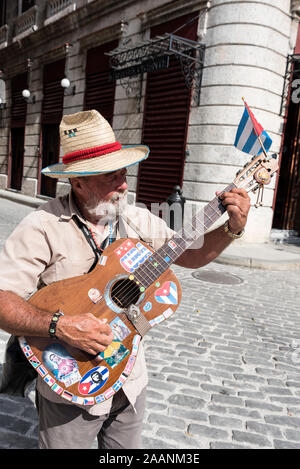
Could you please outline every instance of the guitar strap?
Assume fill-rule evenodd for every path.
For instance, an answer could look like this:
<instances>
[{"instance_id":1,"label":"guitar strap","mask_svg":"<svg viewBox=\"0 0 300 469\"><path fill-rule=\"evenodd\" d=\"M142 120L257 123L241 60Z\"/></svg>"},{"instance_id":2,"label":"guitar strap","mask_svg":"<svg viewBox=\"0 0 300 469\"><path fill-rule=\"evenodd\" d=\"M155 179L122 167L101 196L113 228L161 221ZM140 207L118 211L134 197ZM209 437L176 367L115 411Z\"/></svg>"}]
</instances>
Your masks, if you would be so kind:
<instances>
[{"instance_id":1,"label":"guitar strap","mask_svg":"<svg viewBox=\"0 0 300 469\"><path fill-rule=\"evenodd\" d=\"M90 268L88 272L91 272L94 268L98 262L104 250L107 246L108 242L111 243L115 241L117 237L117 225L115 226L113 234L106 237L102 242L99 248L93 238L92 234L85 224L76 216L73 218L78 227L80 228L84 235L87 241L91 247L95 255L95 259L94 262Z\"/></svg>"},{"instance_id":2,"label":"guitar strap","mask_svg":"<svg viewBox=\"0 0 300 469\"><path fill-rule=\"evenodd\" d=\"M104 239L99 248L96 244L93 237L91 232L87 227L77 216L73 217L74 221L83 233L87 241L91 247L95 255L95 260L88 272L91 272L94 268L99 260L104 250L107 247L108 241L111 245L117 238L117 232L118 230L121 238L126 238L127 234L123 218L125 219L127 224L137 233L140 239L148 244L151 244L151 239L144 234L129 218L123 215L119 217L118 223L115 226L113 234L110 237L108 236Z\"/></svg>"}]
</instances>

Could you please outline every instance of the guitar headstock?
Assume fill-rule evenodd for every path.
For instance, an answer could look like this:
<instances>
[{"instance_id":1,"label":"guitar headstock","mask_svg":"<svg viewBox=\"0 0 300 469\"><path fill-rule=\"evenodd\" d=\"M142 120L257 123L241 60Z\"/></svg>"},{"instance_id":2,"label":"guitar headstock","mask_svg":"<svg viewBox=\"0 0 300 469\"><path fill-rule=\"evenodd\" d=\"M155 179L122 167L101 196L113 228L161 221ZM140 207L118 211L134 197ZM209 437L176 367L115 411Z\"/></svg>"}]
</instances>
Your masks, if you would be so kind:
<instances>
[{"instance_id":1,"label":"guitar headstock","mask_svg":"<svg viewBox=\"0 0 300 469\"><path fill-rule=\"evenodd\" d=\"M272 176L278 171L279 167L276 153L268 159L261 155L253 157L251 161L246 164L243 169L239 171L236 175L236 177L233 181L236 187L243 188L248 192L253 191L253 192L260 187L266 185L270 184Z\"/></svg>"}]
</instances>

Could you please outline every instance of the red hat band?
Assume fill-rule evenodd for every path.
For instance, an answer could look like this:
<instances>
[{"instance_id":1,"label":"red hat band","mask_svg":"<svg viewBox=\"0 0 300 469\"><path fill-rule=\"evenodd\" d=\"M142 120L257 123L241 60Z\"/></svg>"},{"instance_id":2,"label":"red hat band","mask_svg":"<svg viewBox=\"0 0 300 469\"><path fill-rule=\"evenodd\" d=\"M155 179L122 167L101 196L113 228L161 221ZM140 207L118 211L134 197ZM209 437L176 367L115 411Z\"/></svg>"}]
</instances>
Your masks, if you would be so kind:
<instances>
[{"instance_id":1,"label":"red hat band","mask_svg":"<svg viewBox=\"0 0 300 469\"><path fill-rule=\"evenodd\" d=\"M101 156L121 150L122 148L121 144L117 141L112 143L97 147L95 147L70 153L63 156L63 164L67 164L72 162L91 158Z\"/></svg>"}]
</instances>

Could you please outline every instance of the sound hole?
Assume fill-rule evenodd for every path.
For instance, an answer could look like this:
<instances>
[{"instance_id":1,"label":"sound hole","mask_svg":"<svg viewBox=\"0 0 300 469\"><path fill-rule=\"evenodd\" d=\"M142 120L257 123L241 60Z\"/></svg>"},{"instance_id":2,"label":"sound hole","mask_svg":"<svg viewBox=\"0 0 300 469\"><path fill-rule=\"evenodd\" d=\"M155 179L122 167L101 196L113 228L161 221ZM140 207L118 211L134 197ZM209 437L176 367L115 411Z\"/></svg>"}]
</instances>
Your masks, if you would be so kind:
<instances>
[{"instance_id":1,"label":"sound hole","mask_svg":"<svg viewBox=\"0 0 300 469\"><path fill-rule=\"evenodd\" d=\"M128 308L131 304L135 304L138 300L140 295L140 290L134 281L127 279L123 279L118 281L112 286L111 293L111 298L116 305L122 308Z\"/></svg>"}]
</instances>

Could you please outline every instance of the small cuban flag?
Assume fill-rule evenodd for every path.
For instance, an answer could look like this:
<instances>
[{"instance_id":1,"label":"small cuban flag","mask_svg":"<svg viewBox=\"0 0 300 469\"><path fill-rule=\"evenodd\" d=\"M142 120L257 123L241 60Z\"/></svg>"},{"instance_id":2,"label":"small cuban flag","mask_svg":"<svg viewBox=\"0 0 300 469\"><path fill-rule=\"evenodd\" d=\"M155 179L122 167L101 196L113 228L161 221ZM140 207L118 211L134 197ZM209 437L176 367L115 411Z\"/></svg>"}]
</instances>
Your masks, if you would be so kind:
<instances>
[{"instance_id":1,"label":"small cuban flag","mask_svg":"<svg viewBox=\"0 0 300 469\"><path fill-rule=\"evenodd\" d=\"M243 97L245 108L244 112L238 127L235 141L234 146L245 153L250 154L254 156L258 155L264 151L268 152L272 144L272 140L262 126L258 123L249 107Z\"/></svg>"}]
</instances>

